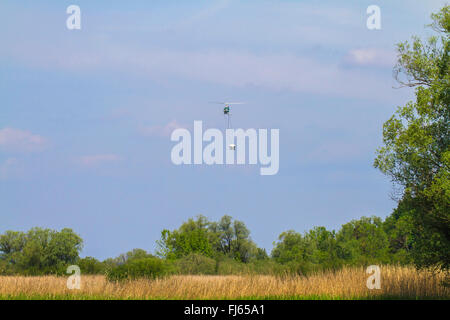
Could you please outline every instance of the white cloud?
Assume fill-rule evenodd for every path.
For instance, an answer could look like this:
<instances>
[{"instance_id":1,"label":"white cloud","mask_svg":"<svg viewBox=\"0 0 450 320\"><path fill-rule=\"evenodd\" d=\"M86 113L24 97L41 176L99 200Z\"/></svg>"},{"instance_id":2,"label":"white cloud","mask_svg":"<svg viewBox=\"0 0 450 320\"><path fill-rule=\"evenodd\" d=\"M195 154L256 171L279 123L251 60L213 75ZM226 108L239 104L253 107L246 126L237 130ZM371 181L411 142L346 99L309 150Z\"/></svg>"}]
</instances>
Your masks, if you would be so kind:
<instances>
[{"instance_id":1,"label":"white cloud","mask_svg":"<svg viewBox=\"0 0 450 320\"><path fill-rule=\"evenodd\" d=\"M178 128L182 128L186 127L181 125L175 120L174 120L163 126L144 126L139 129L139 131L142 135L147 136L155 136L166 137L170 136L173 131L174 130Z\"/></svg>"},{"instance_id":2,"label":"white cloud","mask_svg":"<svg viewBox=\"0 0 450 320\"><path fill-rule=\"evenodd\" d=\"M350 51L346 57L345 61L348 63L353 65L364 66L393 67L395 63L396 57L394 52L380 49L370 48L364 48L360 49L355 49Z\"/></svg>"},{"instance_id":3,"label":"white cloud","mask_svg":"<svg viewBox=\"0 0 450 320\"><path fill-rule=\"evenodd\" d=\"M26 153L31 152L38 152L44 150L48 143L46 139L39 135L33 134L28 131L10 128L5 128L0 130L0 150L7 152L22 152Z\"/></svg>"},{"instance_id":4,"label":"white cloud","mask_svg":"<svg viewBox=\"0 0 450 320\"><path fill-rule=\"evenodd\" d=\"M95 155L88 155L82 156L78 158L78 163L79 163L84 166L88 167L92 167L97 166L102 164L116 162L120 160L119 156L115 154L97 154Z\"/></svg>"}]
</instances>

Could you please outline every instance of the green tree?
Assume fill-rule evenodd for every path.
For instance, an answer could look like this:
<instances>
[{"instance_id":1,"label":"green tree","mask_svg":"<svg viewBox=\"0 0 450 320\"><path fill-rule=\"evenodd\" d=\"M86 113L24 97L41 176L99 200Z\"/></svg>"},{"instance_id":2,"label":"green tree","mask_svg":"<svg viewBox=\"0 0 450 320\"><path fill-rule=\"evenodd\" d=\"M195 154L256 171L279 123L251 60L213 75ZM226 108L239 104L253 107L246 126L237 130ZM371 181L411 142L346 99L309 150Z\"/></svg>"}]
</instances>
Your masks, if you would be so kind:
<instances>
[{"instance_id":1,"label":"green tree","mask_svg":"<svg viewBox=\"0 0 450 320\"><path fill-rule=\"evenodd\" d=\"M230 216L226 215L221 218L219 222L212 222L208 225L212 235L211 237L215 251L232 258L242 262L248 262L258 255L258 248L250 238L250 232L243 221L235 220Z\"/></svg>"},{"instance_id":2,"label":"green tree","mask_svg":"<svg viewBox=\"0 0 450 320\"><path fill-rule=\"evenodd\" d=\"M82 274L104 274L107 265L97 260L96 258L92 257L86 257L84 258L80 258L76 263L80 268Z\"/></svg>"},{"instance_id":3,"label":"green tree","mask_svg":"<svg viewBox=\"0 0 450 320\"><path fill-rule=\"evenodd\" d=\"M278 238L278 242L274 243L274 248L271 254L276 261L280 263L287 263L293 261L302 261L306 259L307 253L307 244L305 240L301 234L294 231L294 230L290 230L280 234Z\"/></svg>"},{"instance_id":4,"label":"green tree","mask_svg":"<svg viewBox=\"0 0 450 320\"><path fill-rule=\"evenodd\" d=\"M119 255L118 257L105 260L106 265L119 265L127 263L129 261L138 259L149 258L153 257L153 255L149 253L145 250L143 249L135 248L135 249Z\"/></svg>"},{"instance_id":5,"label":"green tree","mask_svg":"<svg viewBox=\"0 0 450 320\"><path fill-rule=\"evenodd\" d=\"M403 264L410 264L412 261L411 250L413 243L412 233L413 231L413 226L412 213L408 206L404 201L400 201L399 205L389 217L387 217L383 224L383 227L388 237L389 245L389 252L391 255L392 262Z\"/></svg>"},{"instance_id":6,"label":"green tree","mask_svg":"<svg viewBox=\"0 0 450 320\"><path fill-rule=\"evenodd\" d=\"M323 269L335 269L341 266L341 259L339 259L338 254L336 235L334 231L329 231L324 227L316 227L305 234L305 240L307 244L307 259L313 264Z\"/></svg>"},{"instance_id":7,"label":"green tree","mask_svg":"<svg viewBox=\"0 0 450 320\"><path fill-rule=\"evenodd\" d=\"M431 26L438 34L423 41L414 36L412 43L406 42L398 44L398 61L394 70L396 78L401 85L415 88L416 99L399 108L396 113L383 125L383 140L384 146L378 149L374 166L390 177L394 183L400 187L401 211L408 215L412 225L410 242L411 246L411 254L417 267L437 266L448 270L450 266L450 192L449 177L450 157L449 142L450 144L449 117L450 87L449 56L450 8L447 4L440 12L432 15L433 22Z\"/></svg>"},{"instance_id":8,"label":"green tree","mask_svg":"<svg viewBox=\"0 0 450 320\"><path fill-rule=\"evenodd\" d=\"M213 258L229 257L242 262L248 262L258 255L258 249L254 243L250 238L250 232L242 221L235 220L231 217L226 215L221 218L218 222L210 222L205 217L200 215L195 219L190 219L182 224L179 229L173 231L163 230L161 234L161 239L157 241L158 248L157 255L163 257L171 259L178 258L194 253Z\"/></svg>"},{"instance_id":9,"label":"green tree","mask_svg":"<svg viewBox=\"0 0 450 320\"><path fill-rule=\"evenodd\" d=\"M0 259L10 264L14 265L17 263L17 259L26 243L26 236L23 232L7 231L2 235L0 235Z\"/></svg>"},{"instance_id":10,"label":"green tree","mask_svg":"<svg viewBox=\"0 0 450 320\"><path fill-rule=\"evenodd\" d=\"M46 248L45 249L45 263L49 266L59 264L57 263L71 264L75 263L79 257L79 253L83 246L83 242L80 236L74 233L72 229L64 228L60 232L54 231L50 231L50 239Z\"/></svg>"},{"instance_id":11,"label":"green tree","mask_svg":"<svg viewBox=\"0 0 450 320\"><path fill-rule=\"evenodd\" d=\"M54 230L38 228L33 228L26 233L9 231L0 236L0 258L8 263L9 267L15 271L33 274L56 272L62 272L62 268L67 265L75 263L78 259L83 243L82 239L70 229L63 229L59 232Z\"/></svg>"},{"instance_id":12,"label":"green tree","mask_svg":"<svg viewBox=\"0 0 450 320\"><path fill-rule=\"evenodd\" d=\"M344 259L346 264L359 265L365 265L377 263L387 263L390 261L389 252L389 243L388 238L383 228L383 223L381 219L375 216L373 217L363 217L358 220L353 220L350 222L343 225L336 236L339 257Z\"/></svg>"},{"instance_id":13,"label":"green tree","mask_svg":"<svg viewBox=\"0 0 450 320\"><path fill-rule=\"evenodd\" d=\"M182 257L192 253L197 253L209 257L213 256L213 250L209 235L208 222L204 216L198 216L196 220L190 219L186 222L177 230L171 231L167 230L163 230L161 234L161 239L157 241L158 249L156 255L170 259Z\"/></svg>"},{"instance_id":14,"label":"green tree","mask_svg":"<svg viewBox=\"0 0 450 320\"><path fill-rule=\"evenodd\" d=\"M299 233L291 230L279 234L278 242L274 243L274 247L271 254L275 262L285 265L290 273L305 275L312 271L315 267L311 261L311 251L307 239Z\"/></svg>"}]
</instances>

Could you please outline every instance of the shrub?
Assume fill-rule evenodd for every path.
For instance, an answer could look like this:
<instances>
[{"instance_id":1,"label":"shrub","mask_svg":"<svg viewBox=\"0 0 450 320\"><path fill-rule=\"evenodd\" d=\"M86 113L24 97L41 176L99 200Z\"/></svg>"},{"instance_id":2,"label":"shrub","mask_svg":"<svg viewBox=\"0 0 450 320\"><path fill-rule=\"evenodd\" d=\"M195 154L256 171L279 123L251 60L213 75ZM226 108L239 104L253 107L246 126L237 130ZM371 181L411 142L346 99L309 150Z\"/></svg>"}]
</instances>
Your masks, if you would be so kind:
<instances>
[{"instance_id":1,"label":"shrub","mask_svg":"<svg viewBox=\"0 0 450 320\"><path fill-rule=\"evenodd\" d=\"M251 274L277 275L285 275L289 273L291 273L290 272L289 268L285 265L280 264L273 260L267 259L263 260L256 260L249 263L248 269L251 270Z\"/></svg>"},{"instance_id":2,"label":"shrub","mask_svg":"<svg viewBox=\"0 0 450 320\"><path fill-rule=\"evenodd\" d=\"M215 274L216 268L216 262L214 259L206 257L202 255L194 253L192 253L173 262L177 270L177 273L184 274L201 274L208 275Z\"/></svg>"},{"instance_id":3,"label":"shrub","mask_svg":"<svg viewBox=\"0 0 450 320\"><path fill-rule=\"evenodd\" d=\"M130 280L142 278L147 278L151 279L163 276L170 272L170 267L167 262L158 258L145 258L143 259L139 259L133 260L121 265L109 269L106 273L107 278L109 281Z\"/></svg>"},{"instance_id":4,"label":"shrub","mask_svg":"<svg viewBox=\"0 0 450 320\"><path fill-rule=\"evenodd\" d=\"M291 261L286 264L286 265L289 271L289 273L301 276L306 276L313 272L318 270L320 268L315 268L315 266L309 262L305 261Z\"/></svg>"},{"instance_id":5,"label":"shrub","mask_svg":"<svg viewBox=\"0 0 450 320\"><path fill-rule=\"evenodd\" d=\"M224 275L234 275L245 274L249 272L248 265L247 265L234 259L230 258L221 258L217 263L217 274Z\"/></svg>"},{"instance_id":6,"label":"shrub","mask_svg":"<svg viewBox=\"0 0 450 320\"><path fill-rule=\"evenodd\" d=\"M92 257L86 257L78 260L76 264L77 265L79 266L82 274L104 274L106 269L105 264Z\"/></svg>"},{"instance_id":7,"label":"shrub","mask_svg":"<svg viewBox=\"0 0 450 320\"><path fill-rule=\"evenodd\" d=\"M7 262L1 259L0 260L0 275L12 275L14 273L10 266L9 266Z\"/></svg>"}]
</instances>

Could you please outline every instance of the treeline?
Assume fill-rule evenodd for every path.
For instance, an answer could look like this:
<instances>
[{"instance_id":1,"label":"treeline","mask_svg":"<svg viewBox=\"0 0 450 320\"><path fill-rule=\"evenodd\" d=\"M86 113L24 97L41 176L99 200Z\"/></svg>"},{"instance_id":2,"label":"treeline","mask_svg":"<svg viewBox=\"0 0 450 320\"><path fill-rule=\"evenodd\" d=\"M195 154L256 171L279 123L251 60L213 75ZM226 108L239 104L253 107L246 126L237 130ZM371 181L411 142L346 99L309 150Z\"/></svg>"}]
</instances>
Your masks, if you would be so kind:
<instances>
[{"instance_id":1,"label":"treeline","mask_svg":"<svg viewBox=\"0 0 450 320\"><path fill-rule=\"evenodd\" d=\"M83 245L83 239L70 229L64 229L59 232L48 229L34 228L27 232L8 231L0 236L0 275L15 274L33 275L52 274L64 275L67 267L74 264L80 267L82 274L105 274L112 280L159 276L170 274L293 274L306 275L311 272L319 270L338 269L345 265L394 264L408 264L412 262L410 253L411 245L408 240L409 225L408 221L396 220L394 215L384 221L377 217L363 217L343 225L339 231L328 230L324 227L317 227L303 234L292 230L284 232L278 237L270 254L264 249L258 247L250 237L250 232L244 223L226 215L218 221L210 221L204 216L189 219L176 230L163 230L157 244L159 249L153 254L141 249L136 249L112 258L100 261L92 257L79 258Z\"/></svg>"}]
</instances>

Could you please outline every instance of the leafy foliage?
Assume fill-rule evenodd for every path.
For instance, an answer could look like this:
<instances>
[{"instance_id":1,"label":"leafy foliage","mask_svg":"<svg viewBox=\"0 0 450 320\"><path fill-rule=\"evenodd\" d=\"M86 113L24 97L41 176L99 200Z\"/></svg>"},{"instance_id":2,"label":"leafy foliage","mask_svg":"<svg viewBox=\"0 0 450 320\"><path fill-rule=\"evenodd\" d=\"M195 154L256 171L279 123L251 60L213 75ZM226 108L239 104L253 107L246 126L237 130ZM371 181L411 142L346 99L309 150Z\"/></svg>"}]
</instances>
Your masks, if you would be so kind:
<instances>
[{"instance_id":1,"label":"leafy foliage","mask_svg":"<svg viewBox=\"0 0 450 320\"><path fill-rule=\"evenodd\" d=\"M374 166L390 177L394 183L400 187L402 191L398 208L394 217L409 225L410 235L408 241L415 264L419 267L435 266L448 270L450 266L450 193L449 175L450 159L450 132L449 128L450 118L450 69L449 58L450 8L447 4L440 12L432 15L433 22L430 26L439 33L424 42L414 36L412 44L406 42L398 44L398 62L394 71L397 79L401 85L416 88L416 101L411 101L397 111L383 126L383 140L384 146L377 150Z\"/></svg>"},{"instance_id":2,"label":"leafy foliage","mask_svg":"<svg viewBox=\"0 0 450 320\"><path fill-rule=\"evenodd\" d=\"M154 257L152 258L148 258L138 259L132 260L124 264L119 265L107 271L106 275L108 280L113 281L131 280L141 278L146 278L151 279L163 276L169 272L169 266L167 262L158 258Z\"/></svg>"},{"instance_id":3,"label":"leafy foliage","mask_svg":"<svg viewBox=\"0 0 450 320\"><path fill-rule=\"evenodd\" d=\"M82 274L104 274L106 270L106 265L93 257L86 257L84 258L80 258L76 263L80 268Z\"/></svg>"},{"instance_id":4,"label":"leafy foliage","mask_svg":"<svg viewBox=\"0 0 450 320\"><path fill-rule=\"evenodd\" d=\"M355 220L343 225L337 236L337 242L339 246L341 257L345 259L350 264L356 265L359 264L365 265L386 263L390 260L388 256L389 250L389 246L388 237L383 228L382 220L377 217L363 217L359 220Z\"/></svg>"},{"instance_id":5,"label":"leafy foliage","mask_svg":"<svg viewBox=\"0 0 450 320\"><path fill-rule=\"evenodd\" d=\"M66 265L75 263L79 257L79 252L81 251L83 243L82 239L70 229L63 229L59 232L49 229L33 228L26 233L22 232L6 231L4 235L0 235L0 259L4 261L5 267L12 272L20 272L28 274L57 273L63 273Z\"/></svg>"},{"instance_id":6,"label":"leafy foliage","mask_svg":"<svg viewBox=\"0 0 450 320\"><path fill-rule=\"evenodd\" d=\"M169 259L177 259L193 253L200 254L207 257L216 258L221 255L235 259L243 262L247 262L258 255L264 255L249 238L250 233L243 222L235 220L233 221L232 217L226 215L221 218L219 222L210 222L205 217L200 215L195 219L190 219L181 225L179 229L173 231L165 230L162 231L161 238L157 243L159 248L157 254L162 257Z\"/></svg>"},{"instance_id":7,"label":"leafy foliage","mask_svg":"<svg viewBox=\"0 0 450 320\"><path fill-rule=\"evenodd\" d=\"M296 273L304 274L312 270L337 269L345 265L367 265L375 263L380 263L399 262L394 257L394 250L390 249L389 236L385 229L385 225L381 219L377 217L362 217L361 219L352 221L343 225L337 233L334 231L329 231L324 227L316 227L307 232L303 235L294 231L288 231L281 234L272 252L273 259L279 263L289 265L292 270ZM394 232L392 229L388 232Z\"/></svg>"},{"instance_id":8,"label":"leafy foliage","mask_svg":"<svg viewBox=\"0 0 450 320\"><path fill-rule=\"evenodd\" d=\"M217 265L216 260L195 253L191 253L175 261L175 269L177 273L184 274L198 274L211 275L216 273L216 269Z\"/></svg>"}]
</instances>

